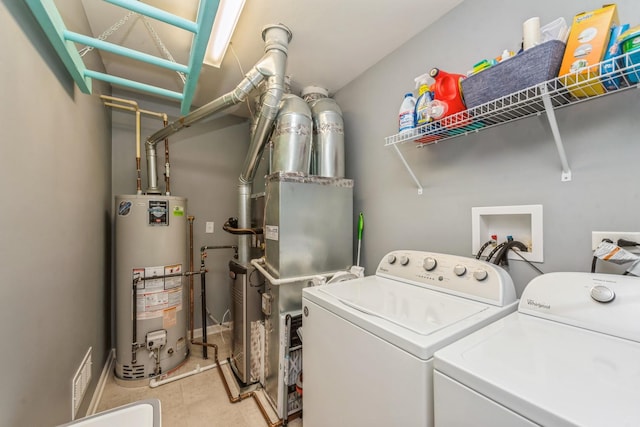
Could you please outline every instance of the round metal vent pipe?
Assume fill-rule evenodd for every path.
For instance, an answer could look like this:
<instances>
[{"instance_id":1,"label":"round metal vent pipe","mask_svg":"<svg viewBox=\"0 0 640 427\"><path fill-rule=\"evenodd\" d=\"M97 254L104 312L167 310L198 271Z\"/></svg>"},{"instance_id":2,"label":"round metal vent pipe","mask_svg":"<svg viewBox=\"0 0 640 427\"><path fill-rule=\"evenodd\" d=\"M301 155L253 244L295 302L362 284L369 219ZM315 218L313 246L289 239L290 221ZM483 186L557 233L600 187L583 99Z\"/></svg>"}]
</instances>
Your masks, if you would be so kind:
<instances>
[{"instance_id":1,"label":"round metal vent pipe","mask_svg":"<svg viewBox=\"0 0 640 427\"><path fill-rule=\"evenodd\" d=\"M245 76L235 89L169 124L149 137L146 142L147 166L149 189L157 189L156 154L156 144L182 129L216 113L242 102L266 79L266 87L255 129L251 136L250 146L239 179L239 201L238 228L250 228L251 208L251 190L260 157L271 134L285 86L285 77L288 45L292 38L292 33L285 25L275 24L263 27L262 36L265 43L265 53L261 59ZM239 235L239 263L248 263L251 240L249 235Z\"/></svg>"}]
</instances>

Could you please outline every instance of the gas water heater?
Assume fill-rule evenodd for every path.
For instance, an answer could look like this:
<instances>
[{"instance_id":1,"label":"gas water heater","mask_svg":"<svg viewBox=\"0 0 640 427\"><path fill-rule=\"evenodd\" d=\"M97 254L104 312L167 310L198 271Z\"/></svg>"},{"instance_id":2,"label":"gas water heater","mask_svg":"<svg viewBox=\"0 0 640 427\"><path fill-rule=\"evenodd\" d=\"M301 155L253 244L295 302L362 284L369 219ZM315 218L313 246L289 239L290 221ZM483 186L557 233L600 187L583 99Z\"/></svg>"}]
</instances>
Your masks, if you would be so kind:
<instances>
[{"instance_id":1,"label":"gas water heater","mask_svg":"<svg viewBox=\"0 0 640 427\"><path fill-rule=\"evenodd\" d=\"M188 356L188 291L185 278L188 267L186 198L158 195L122 195L115 198L115 270L116 316L116 361L115 372L117 377L124 380L135 380L153 378L177 367Z\"/></svg>"}]
</instances>

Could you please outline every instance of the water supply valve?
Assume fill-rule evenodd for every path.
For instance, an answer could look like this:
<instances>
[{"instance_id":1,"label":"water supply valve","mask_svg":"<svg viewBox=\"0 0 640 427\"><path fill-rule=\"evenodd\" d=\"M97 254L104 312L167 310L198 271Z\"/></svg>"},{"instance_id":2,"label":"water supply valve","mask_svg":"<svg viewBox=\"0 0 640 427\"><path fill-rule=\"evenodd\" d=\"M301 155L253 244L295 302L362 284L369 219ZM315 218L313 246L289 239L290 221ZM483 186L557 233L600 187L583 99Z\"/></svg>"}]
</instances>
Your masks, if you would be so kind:
<instances>
[{"instance_id":1,"label":"water supply valve","mask_svg":"<svg viewBox=\"0 0 640 427\"><path fill-rule=\"evenodd\" d=\"M155 349L159 349L165 346L167 341L167 330L156 330L158 331L147 332L145 339L145 345L148 350L151 351Z\"/></svg>"}]
</instances>

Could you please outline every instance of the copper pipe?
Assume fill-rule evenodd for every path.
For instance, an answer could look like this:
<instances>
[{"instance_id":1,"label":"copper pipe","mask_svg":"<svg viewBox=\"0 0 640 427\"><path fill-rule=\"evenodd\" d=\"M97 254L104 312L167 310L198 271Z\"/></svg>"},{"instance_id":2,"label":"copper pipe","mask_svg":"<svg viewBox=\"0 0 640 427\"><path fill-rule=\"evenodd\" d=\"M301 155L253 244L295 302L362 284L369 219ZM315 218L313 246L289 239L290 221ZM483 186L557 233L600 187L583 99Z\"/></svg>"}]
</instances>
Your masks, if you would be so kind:
<instances>
[{"instance_id":1,"label":"copper pipe","mask_svg":"<svg viewBox=\"0 0 640 427\"><path fill-rule=\"evenodd\" d=\"M137 176L136 180L137 194L142 194L141 171L141 151L140 146L141 114L162 118L164 126L168 124L167 114L140 109L136 101L104 95L100 95L104 105L108 107L116 108L128 111L134 112L136 116L136 166ZM167 186L166 195L170 194L168 178L169 172L168 149L168 140L165 140L165 153L166 155L165 172Z\"/></svg>"},{"instance_id":2,"label":"copper pipe","mask_svg":"<svg viewBox=\"0 0 640 427\"><path fill-rule=\"evenodd\" d=\"M252 396L268 426L269 427L279 427L283 425L283 419L272 423L268 413L257 396L255 391L246 392L234 397L224 374L218 356L218 347L216 344L199 342L191 340L191 344L214 348L214 362L228 397L230 403L236 403ZM301 417L303 411L300 411L287 418L290 419L295 419Z\"/></svg>"},{"instance_id":3,"label":"copper pipe","mask_svg":"<svg viewBox=\"0 0 640 427\"><path fill-rule=\"evenodd\" d=\"M137 184L137 194L142 194L141 179L141 172L140 161L141 157L140 152L140 140L141 118L141 113L139 109L137 104L135 105L136 111L135 110L136 122L136 150Z\"/></svg>"},{"instance_id":4,"label":"copper pipe","mask_svg":"<svg viewBox=\"0 0 640 427\"><path fill-rule=\"evenodd\" d=\"M137 194L141 194L142 190L141 177L141 159L140 157L136 157L136 167L137 175L136 184Z\"/></svg>"},{"instance_id":5,"label":"copper pipe","mask_svg":"<svg viewBox=\"0 0 640 427\"><path fill-rule=\"evenodd\" d=\"M253 393L253 396L254 400L258 406L258 407L269 427L278 427L282 425L283 425L283 420L279 420L272 424L269 416L266 410L259 399L255 393Z\"/></svg>"}]
</instances>

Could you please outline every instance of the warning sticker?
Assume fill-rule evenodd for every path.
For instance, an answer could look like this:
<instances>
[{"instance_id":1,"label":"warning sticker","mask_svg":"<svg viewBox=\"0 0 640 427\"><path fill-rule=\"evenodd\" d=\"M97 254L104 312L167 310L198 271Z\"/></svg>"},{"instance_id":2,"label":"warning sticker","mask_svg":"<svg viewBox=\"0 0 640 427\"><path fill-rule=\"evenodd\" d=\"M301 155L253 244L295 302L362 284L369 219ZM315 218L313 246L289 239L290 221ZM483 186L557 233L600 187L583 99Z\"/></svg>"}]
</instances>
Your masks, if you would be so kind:
<instances>
[{"instance_id":1,"label":"warning sticker","mask_svg":"<svg viewBox=\"0 0 640 427\"><path fill-rule=\"evenodd\" d=\"M270 225L266 225L265 230L265 237L266 239L278 241L279 239L279 228L278 226Z\"/></svg>"},{"instance_id":2,"label":"warning sticker","mask_svg":"<svg viewBox=\"0 0 640 427\"><path fill-rule=\"evenodd\" d=\"M168 329L176 325L177 321L176 310L175 308L169 308L171 309L164 310L163 313L163 327L164 329Z\"/></svg>"},{"instance_id":3,"label":"warning sticker","mask_svg":"<svg viewBox=\"0 0 640 427\"><path fill-rule=\"evenodd\" d=\"M164 290L164 280L162 277L164 274L164 266L158 266L154 267L146 267L144 275L145 279L145 284L144 288L146 292L150 292L155 291ZM153 279L153 277L160 277L157 279Z\"/></svg>"},{"instance_id":4,"label":"warning sticker","mask_svg":"<svg viewBox=\"0 0 640 427\"><path fill-rule=\"evenodd\" d=\"M170 289L175 288L181 286L182 282L182 276L176 276L174 277L165 277L165 281L164 286L165 289ZM164 267L164 276L168 276L182 273L182 267L180 263L175 265L167 266Z\"/></svg>"},{"instance_id":5,"label":"warning sticker","mask_svg":"<svg viewBox=\"0 0 640 427\"><path fill-rule=\"evenodd\" d=\"M137 290L136 301L137 319L149 319L162 317L164 324L174 322L175 312L182 310L182 301L183 297L182 284L182 264L173 264L173 265L136 268L132 270L132 278Z\"/></svg>"},{"instance_id":6,"label":"warning sticker","mask_svg":"<svg viewBox=\"0 0 640 427\"><path fill-rule=\"evenodd\" d=\"M177 289L175 290L138 294L137 297L137 319L148 319L162 317L164 318L168 309L173 309L174 313L182 310L182 289Z\"/></svg>"}]
</instances>

